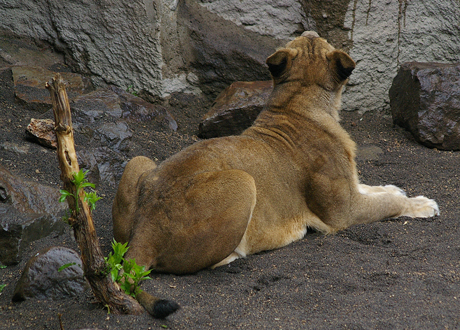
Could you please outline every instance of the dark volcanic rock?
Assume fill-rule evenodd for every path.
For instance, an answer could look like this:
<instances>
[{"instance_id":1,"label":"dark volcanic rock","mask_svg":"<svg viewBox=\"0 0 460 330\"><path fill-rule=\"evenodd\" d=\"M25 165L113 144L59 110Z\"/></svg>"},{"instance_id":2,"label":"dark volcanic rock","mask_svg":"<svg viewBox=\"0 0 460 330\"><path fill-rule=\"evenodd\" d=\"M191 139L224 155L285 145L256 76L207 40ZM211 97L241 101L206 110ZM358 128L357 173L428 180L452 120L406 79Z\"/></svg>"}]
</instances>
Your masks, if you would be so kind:
<instances>
[{"instance_id":1,"label":"dark volcanic rock","mask_svg":"<svg viewBox=\"0 0 460 330\"><path fill-rule=\"evenodd\" d=\"M199 85L205 94L216 96L227 86L236 81L253 81L270 79L270 75L265 62L266 58L277 48L285 45L287 40L278 40L247 30L243 26L239 26L212 13L195 1L179 1L178 12L178 23L180 31L185 31L190 37L183 40L189 43L184 49L183 55L199 79Z\"/></svg>"},{"instance_id":2,"label":"dark volcanic rock","mask_svg":"<svg viewBox=\"0 0 460 330\"><path fill-rule=\"evenodd\" d=\"M264 106L273 88L272 81L257 81L253 82L235 82L228 87L218 96L209 112L205 116L204 120L199 125L199 137L204 138L209 138L221 136L236 135L240 133L252 124Z\"/></svg>"},{"instance_id":3,"label":"dark volcanic rock","mask_svg":"<svg viewBox=\"0 0 460 330\"><path fill-rule=\"evenodd\" d=\"M95 130L96 134L100 138L102 142L110 148L116 151L120 150L129 149L128 144L129 140L132 136L132 133L126 123L122 121L119 121L115 123L103 123L100 127Z\"/></svg>"},{"instance_id":4,"label":"dark volcanic rock","mask_svg":"<svg viewBox=\"0 0 460 330\"><path fill-rule=\"evenodd\" d=\"M70 103L74 118L74 126L77 127L82 124L91 124L96 122L105 116L109 116L115 119L123 119L127 121L148 121L153 120L165 127L169 127L173 131L177 130L177 123L169 113L166 108L159 105L152 104L147 102L141 98L131 94L117 87L110 87L110 89L100 89L76 98Z\"/></svg>"},{"instance_id":5,"label":"dark volcanic rock","mask_svg":"<svg viewBox=\"0 0 460 330\"><path fill-rule=\"evenodd\" d=\"M7 265L14 264L20 262L22 249L33 241L47 236L54 231L63 232L67 225L60 219L59 214L67 206L58 202L59 194L57 189L31 182L27 182L13 175L0 165L0 262Z\"/></svg>"},{"instance_id":6,"label":"dark volcanic rock","mask_svg":"<svg viewBox=\"0 0 460 330\"><path fill-rule=\"evenodd\" d=\"M117 94L112 91L104 89L98 89L90 93L76 97L70 104L74 123L74 127L78 123L93 123L99 119L101 119L105 116L109 116L113 118L121 118L122 114L121 103Z\"/></svg>"},{"instance_id":7,"label":"dark volcanic rock","mask_svg":"<svg viewBox=\"0 0 460 330\"><path fill-rule=\"evenodd\" d=\"M177 123L165 107L155 104L150 103L139 97L131 94L119 88L111 86L111 90L118 95L121 103L121 107L123 111L122 117L130 121L141 121L154 120L161 124L165 127L169 127L171 130L176 131L178 127Z\"/></svg>"},{"instance_id":8,"label":"dark volcanic rock","mask_svg":"<svg viewBox=\"0 0 460 330\"><path fill-rule=\"evenodd\" d=\"M88 176L88 181L98 185L102 182L106 182L110 185L114 186L120 180L128 160L126 158L123 153L117 152L107 147L99 147L97 148L87 148L77 152L78 160L81 168L89 171Z\"/></svg>"},{"instance_id":9,"label":"dark volcanic rock","mask_svg":"<svg viewBox=\"0 0 460 330\"><path fill-rule=\"evenodd\" d=\"M45 84L54 77L56 73L40 67L18 66L12 68L12 72L13 76L15 95L17 99L25 103L29 108L43 112L51 108L52 104L49 92L45 87ZM66 84L66 90L70 99L82 94L86 93L92 89L91 83L85 78L78 74L67 72L62 72L60 73Z\"/></svg>"},{"instance_id":10,"label":"dark volcanic rock","mask_svg":"<svg viewBox=\"0 0 460 330\"><path fill-rule=\"evenodd\" d=\"M394 80L389 92L391 110L394 123L403 127L410 131L417 141L426 146L446 150L460 150L460 64L424 63L410 62L403 64Z\"/></svg>"},{"instance_id":11,"label":"dark volcanic rock","mask_svg":"<svg viewBox=\"0 0 460 330\"><path fill-rule=\"evenodd\" d=\"M62 247L51 247L40 251L28 261L23 271L22 275L15 288L12 300L16 302L25 300L26 298L45 299L49 298L55 300L63 299L79 295L89 288L83 273L81 260L78 254L74 251L70 249ZM58 270L64 266L64 269Z\"/></svg>"}]
</instances>

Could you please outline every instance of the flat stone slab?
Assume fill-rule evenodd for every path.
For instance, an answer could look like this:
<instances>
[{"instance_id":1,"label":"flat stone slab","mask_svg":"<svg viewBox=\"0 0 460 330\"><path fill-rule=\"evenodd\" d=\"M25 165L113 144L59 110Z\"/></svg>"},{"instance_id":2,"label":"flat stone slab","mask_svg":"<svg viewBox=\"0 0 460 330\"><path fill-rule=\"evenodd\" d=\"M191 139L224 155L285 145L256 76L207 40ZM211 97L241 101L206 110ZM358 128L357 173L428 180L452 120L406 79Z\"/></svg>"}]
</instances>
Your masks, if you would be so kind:
<instances>
[{"instance_id":1,"label":"flat stone slab","mask_svg":"<svg viewBox=\"0 0 460 330\"><path fill-rule=\"evenodd\" d=\"M133 95L119 88L113 86L108 89L98 89L87 94L76 97L70 104L71 110L75 112L76 127L80 123L93 123L105 115L118 119L122 119L127 122L134 121L148 121L153 120L174 131L177 131L177 123L164 106L149 103L139 97Z\"/></svg>"},{"instance_id":2,"label":"flat stone slab","mask_svg":"<svg viewBox=\"0 0 460 330\"><path fill-rule=\"evenodd\" d=\"M24 66L16 66L11 68L13 76L15 95L17 99L27 104L32 109L43 112L51 108L52 104L49 92L44 85L54 77L56 73L40 67ZM59 72L66 83L66 89L69 99L88 92L91 90L91 85L88 79L82 77L81 75L69 72Z\"/></svg>"}]
</instances>

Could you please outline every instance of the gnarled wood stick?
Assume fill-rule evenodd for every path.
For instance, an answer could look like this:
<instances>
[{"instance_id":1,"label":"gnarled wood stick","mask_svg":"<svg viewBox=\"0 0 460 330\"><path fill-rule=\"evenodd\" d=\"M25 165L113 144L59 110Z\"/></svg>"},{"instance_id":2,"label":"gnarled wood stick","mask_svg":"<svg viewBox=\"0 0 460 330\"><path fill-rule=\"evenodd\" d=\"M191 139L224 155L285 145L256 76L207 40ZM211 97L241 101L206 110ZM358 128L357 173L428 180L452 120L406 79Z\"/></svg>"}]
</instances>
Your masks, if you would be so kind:
<instances>
[{"instance_id":1,"label":"gnarled wood stick","mask_svg":"<svg viewBox=\"0 0 460 330\"><path fill-rule=\"evenodd\" d=\"M75 237L80 249L84 272L96 298L109 308L112 313L119 314L134 314L138 315L144 312L143 307L135 300L120 290L111 279L100 248L90 209L84 198L86 193L81 188L78 197L79 212L76 211L76 201L71 198L66 198L72 213L69 222L73 228ZM52 101L55 121L55 128L57 139L57 151L59 164L61 171L61 179L64 184L64 189L76 196L76 186L70 181L74 180L74 174L80 171L75 150L70 108L64 82L58 73L46 86L50 93Z\"/></svg>"}]
</instances>

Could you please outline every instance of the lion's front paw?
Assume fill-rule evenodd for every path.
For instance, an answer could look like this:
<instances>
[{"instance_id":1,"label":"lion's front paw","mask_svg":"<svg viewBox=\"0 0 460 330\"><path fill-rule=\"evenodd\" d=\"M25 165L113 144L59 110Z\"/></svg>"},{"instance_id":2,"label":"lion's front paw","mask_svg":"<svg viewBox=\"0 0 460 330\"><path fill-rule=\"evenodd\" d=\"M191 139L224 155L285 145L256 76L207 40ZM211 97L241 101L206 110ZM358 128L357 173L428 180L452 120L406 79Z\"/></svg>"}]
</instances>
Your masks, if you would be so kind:
<instances>
[{"instance_id":1,"label":"lion's front paw","mask_svg":"<svg viewBox=\"0 0 460 330\"><path fill-rule=\"evenodd\" d=\"M402 189L398 187L393 185L377 186L370 186L363 184L358 184L358 189L360 193L366 195L380 193L388 193L393 195L406 196L406 193Z\"/></svg>"},{"instance_id":2,"label":"lion's front paw","mask_svg":"<svg viewBox=\"0 0 460 330\"><path fill-rule=\"evenodd\" d=\"M406 196L406 192L400 188L396 186L392 185L386 185L382 187L386 190L385 191L394 195L399 195Z\"/></svg>"},{"instance_id":3,"label":"lion's front paw","mask_svg":"<svg viewBox=\"0 0 460 330\"><path fill-rule=\"evenodd\" d=\"M423 196L418 196L413 198L409 198L409 203L406 211L401 215L416 218L426 218L436 216L440 214L439 208L437 203L433 200L427 198Z\"/></svg>"}]
</instances>

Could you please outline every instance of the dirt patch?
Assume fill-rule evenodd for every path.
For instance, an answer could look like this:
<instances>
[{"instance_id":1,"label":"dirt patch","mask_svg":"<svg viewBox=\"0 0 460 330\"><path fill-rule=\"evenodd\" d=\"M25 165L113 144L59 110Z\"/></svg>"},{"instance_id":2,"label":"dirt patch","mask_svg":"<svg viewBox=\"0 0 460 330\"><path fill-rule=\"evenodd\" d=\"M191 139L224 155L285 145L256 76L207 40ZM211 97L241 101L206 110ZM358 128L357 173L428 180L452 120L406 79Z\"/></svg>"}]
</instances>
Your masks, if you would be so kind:
<instances>
[{"instance_id":1,"label":"dirt patch","mask_svg":"<svg viewBox=\"0 0 460 330\"><path fill-rule=\"evenodd\" d=\"M0 284L7 284L0 297L0 316L2 329L59 329L59 313L65 330L87 328L110 329L241 329L451 329L460 327L460 277L459 204L460 196L459 177L460 153L441 151L420 146L405 130L393 126L391 117L382 113L368 113L364 115L355 112L342 114L342 123L363 151L359 153L358 164L362 181L370 185L394 184L404 189L411 196L424 195L439 202L441 216L425 220L405 218L352 227L336 235L324 236L309 232L304 239L279 250L265 252L238 260L227 266L183 276L161 274L144 283L144 288L162 297L176 300L183 308L165 320L155 320L146 314L139 316L118 316L110 314L95 300L90 292L78 298L59 301L42 301L30 300L16 304L11 303L12 293L26 261L41 248L57 245L78 249L70 233L56 234L35 242L28 247L20 264L0 270ZM31 118L37 117L37 113L24 107L14 99L11 72L3 69L0 73L0 144L13 145L18 148L0 148L0 163L14 174L47 185L60 187L56 152L28 141L24 131ZM178 95L171 103L171 111L180 128L175 133L152 122L132 124L134 146L128 156L143 155L162 160L197 140L198 123L210 106L205 100ZM93 214L104 253L108 253L112 237L111 206L116 187L102 182L97 190L104 197ZM84 141L77 138L77 148L85 148Z\"/></svg>"}]
</instances>

